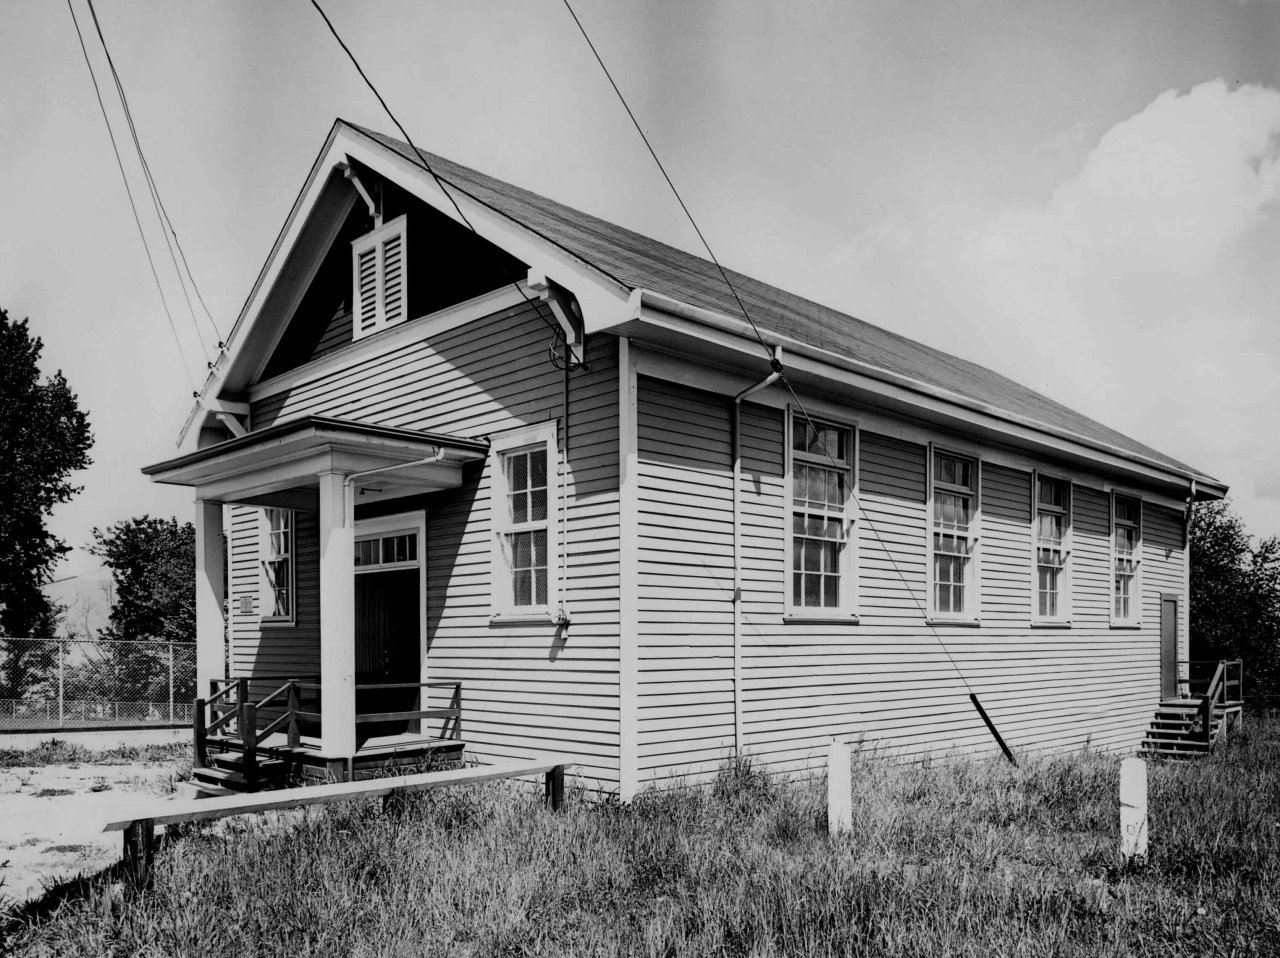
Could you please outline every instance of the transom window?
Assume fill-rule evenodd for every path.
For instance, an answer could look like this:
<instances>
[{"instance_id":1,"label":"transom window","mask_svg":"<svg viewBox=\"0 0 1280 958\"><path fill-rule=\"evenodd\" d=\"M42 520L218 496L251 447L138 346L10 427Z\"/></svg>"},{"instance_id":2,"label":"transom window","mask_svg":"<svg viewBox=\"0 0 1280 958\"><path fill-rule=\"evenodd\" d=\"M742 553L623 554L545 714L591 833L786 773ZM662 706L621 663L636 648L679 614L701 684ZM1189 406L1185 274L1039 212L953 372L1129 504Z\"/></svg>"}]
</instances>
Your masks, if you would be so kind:
<instances>
[{"instance_id":1,"label":"transom window","mask_svg":"<svg viewBox=\"0 0 1280 958\"><path fill-rule=\"evenodd\" d=\"M354 564L357 570L367 571L377 568L386 568L392 566L410 566L416 564L418 556L416 532L398 532L393 534L359 539L355 542L355 553Z\"/></svg>"},{"instance_id":2,"label":"transom window","mask_svg":"<svg viewBox=\"0 0 1280 958\"><path fill-rule=\"evenodd\" d=\"M1113 549L1114 561L1113 598L1113 621L1120 623L1137 622L1138 604L1135 585L1139 570L1141 542L1141 503L1138 499L1117 495L1113 496Z\"/></svg>"},{"instance_id":3,"label":"transom window","mask_svg":"<svg viewBox=\"0 0 1280 958\"><path fill-rule=\"evenodd\" d=\"M1067 613L1067 584L1068 540L1071 523L1071 484L1066 481L1037 476L1035 480L1036 614L1036 618L1043 620L1065 619Z\"/></svg>"},{"instance_id":4,"label":"transom window","mask_svg":"<svg viewBox=\"0 0 1280 958\"><path fill-rule=\"evenodd\" d=\"M266 621L293 622L294 612L295 519L293 510L266 507L262 514L261 559L263 578L260 592L261 616Z\"/></svg>"},{"instance_id":5,"label":"transom window","mask_svg":"<svg viewBox=\"0 0 1280 958\"><path fill-rule=\"evenodd\" d=\"M353 339L358 340L382 329L398 324L407 318L406 269L406 217L401 216L352 242L353 258Z\"/></svg>"},{"instance_id":6,"label":"transom window","mask_svg":"<svg viewBox=\"0 0 1280 958\"><path fill-rule=\"evenodd\" d=\"M853 524L848 512L854 485L854 434L852 429L821 423L814 423L801 416L795 416L792 422L791 465L792 487L792 536L791 607L798 610L853 608L853 584L848 554Z\"/></svg>"},{"instance_id":7,"label":"transom window","mask_svg":"<svg viewBox=\"0 0 1280 958\"><path fill-rule=\"evenodd\" d=\"M970 459L935 451L932 456L932 535L933 613L943 616L974 618L978 612L974 583L974 559L977 547L978 463Z\"/></svg>"}]
</instances>

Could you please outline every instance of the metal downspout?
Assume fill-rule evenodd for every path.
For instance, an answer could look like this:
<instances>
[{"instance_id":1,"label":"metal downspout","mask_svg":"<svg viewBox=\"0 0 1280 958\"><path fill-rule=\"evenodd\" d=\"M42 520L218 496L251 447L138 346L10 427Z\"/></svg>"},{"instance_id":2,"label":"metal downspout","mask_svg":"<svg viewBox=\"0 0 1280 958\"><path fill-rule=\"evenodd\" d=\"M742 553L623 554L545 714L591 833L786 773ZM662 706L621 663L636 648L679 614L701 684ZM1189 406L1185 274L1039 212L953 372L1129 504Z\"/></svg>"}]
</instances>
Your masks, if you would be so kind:
<instances>
[{"instance_id":1,"label":"metal downspout","mask_svg":"<svg viewBox=\"0 0 1280 958\"><path fill-rule=\"evenodd\" d=\"M733 465L732 478L733 540L733 621L732 625L733 663L732 671L735 755L742 757L744 742L742 704L741 647L742 624L741 619L742 592L741 549L742 536L741 525L741 404L743 400L777 382L782 375L779 347L775 347L770 363L773 370L766 378L736 394L733 399L731 424Z\"/></svg>"}]
</instances>

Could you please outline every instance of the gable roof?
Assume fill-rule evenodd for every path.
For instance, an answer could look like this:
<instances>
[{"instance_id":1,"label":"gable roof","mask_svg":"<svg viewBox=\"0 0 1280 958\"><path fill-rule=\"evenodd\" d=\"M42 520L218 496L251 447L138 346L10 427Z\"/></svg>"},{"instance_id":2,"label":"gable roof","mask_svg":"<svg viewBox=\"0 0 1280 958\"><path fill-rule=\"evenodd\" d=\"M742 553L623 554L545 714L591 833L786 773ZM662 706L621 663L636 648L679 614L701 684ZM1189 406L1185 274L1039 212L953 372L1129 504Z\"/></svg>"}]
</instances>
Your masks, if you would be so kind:
<instances>
[{"instance_id":1,"label":"gable roof","mask_svg":"<svg viewBox=\"0 0 1280 958\"><path fill-rule=\"evenodd\" d=\"M1185 475L1222 485L1211 477L981 365L954 356L734 271L726 269L753 322L764 330L937 387L1043 425L1152 460ZM523 226L629 289L657 293L689 305L733 317L742 313L715 265L705 259L424 151L435 174L452 188ZM412 147L399 140L355 125L343 123L416 165L421 165Z\"/></svg>"}]
</instances>

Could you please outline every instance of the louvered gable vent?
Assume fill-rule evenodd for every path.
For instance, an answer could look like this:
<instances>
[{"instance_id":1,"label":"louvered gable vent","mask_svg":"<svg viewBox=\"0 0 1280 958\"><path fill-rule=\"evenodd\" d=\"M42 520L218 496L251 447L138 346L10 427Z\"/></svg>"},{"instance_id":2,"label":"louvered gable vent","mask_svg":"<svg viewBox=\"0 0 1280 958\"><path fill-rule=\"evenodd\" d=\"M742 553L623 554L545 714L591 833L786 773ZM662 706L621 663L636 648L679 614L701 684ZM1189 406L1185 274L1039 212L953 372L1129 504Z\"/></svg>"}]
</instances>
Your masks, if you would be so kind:
<instances>
[{"instance_id":1,"label":"louvered gable vent","mask_svg":"<svg viewBox=\"0 0 1280 958\"><path fill-rule=\"evenodd\" d=\"M401 216L353 242L353 338L357 340L379 330L403 322L407 316L405 258L406 253L405 216Z\"/></svg>"}]
</instances>

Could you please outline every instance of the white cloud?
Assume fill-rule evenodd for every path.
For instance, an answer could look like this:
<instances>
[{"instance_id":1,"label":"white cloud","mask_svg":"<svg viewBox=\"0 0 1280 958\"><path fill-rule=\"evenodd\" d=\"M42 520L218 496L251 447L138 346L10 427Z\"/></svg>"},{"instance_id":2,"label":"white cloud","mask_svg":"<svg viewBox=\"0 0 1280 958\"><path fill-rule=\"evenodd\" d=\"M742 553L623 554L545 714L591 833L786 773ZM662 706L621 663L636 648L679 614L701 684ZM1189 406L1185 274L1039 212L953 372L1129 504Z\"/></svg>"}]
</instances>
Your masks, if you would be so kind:
<instances>
[{"instance_id":1,"label":"white cloud","mask_svg":"<svg viewBox=\"0 0 1280 958\"><path fill-rule=\"evenodd\" d=\"M1255 533L1280 533L1280 502L1268 477L1280 473L1274 421L1280 406L1280 350L1273 275L1280 258L1280 91L1250 85L1232 89L1218 79L1181 93L1170 90L1104 133L1077 171L1040 204L976 215L953 208L907 218L899 214L861 235L837 257L857 273L854 285L864 294L854 308L910 335L976 359L1230 483L1242 512Z\"/></svg>"}]
</instances>

